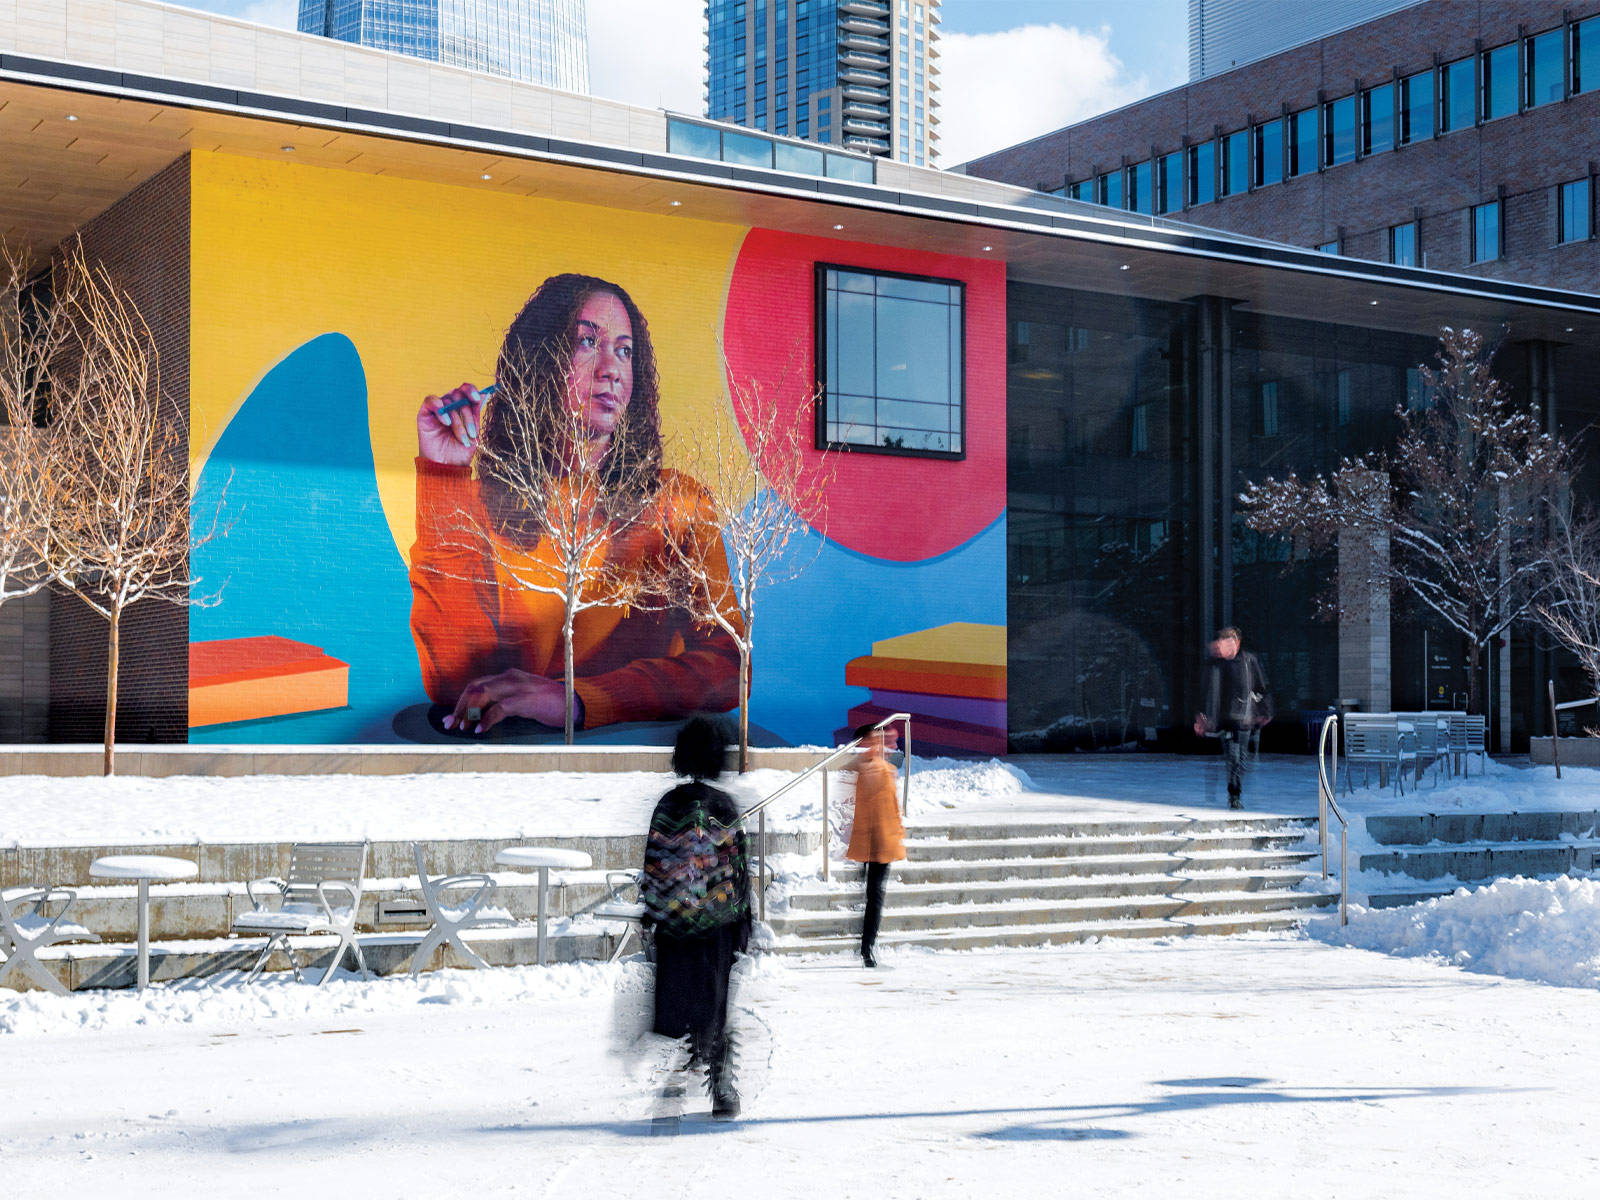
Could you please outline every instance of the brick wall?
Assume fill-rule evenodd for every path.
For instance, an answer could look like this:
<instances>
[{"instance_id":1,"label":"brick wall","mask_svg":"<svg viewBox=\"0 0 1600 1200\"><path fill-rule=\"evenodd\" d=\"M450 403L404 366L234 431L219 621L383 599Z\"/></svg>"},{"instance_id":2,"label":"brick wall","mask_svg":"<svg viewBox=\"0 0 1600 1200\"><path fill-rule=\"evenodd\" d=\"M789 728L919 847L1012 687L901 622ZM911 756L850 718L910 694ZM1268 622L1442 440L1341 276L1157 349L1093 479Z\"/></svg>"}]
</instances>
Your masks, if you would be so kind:
<instances>
[{"instance_id":1,"label":"brick wall","mask_svg":"<svg viewBox=\"0 0 1600 1200\"><path fill-rule=\"evenodd\" d=\"M101 262L127 292L152 331L160 357L164 400L173 419L183 425L187 451L189 335L189 251L190 205L189 166L187 156L154 175L81 230L89 260ZM117 715L120 742L182 742L187 740L188 613L184 607L142 602L123 613ZM48 732L51 742L99 741L104 731L107 622L75 598L56 596L49 610L50 691Z\"/></svg>"},{"instance_id":2,"label":"brick wall","mask_svg":"<svg viewBox=\"0 0 1600 1200\"><path fill-rule=\"evenodd\" d=\"M1600 155L1600 89L1522 113L1169 215L1206 226L1308 247L1342 238L1346 254L1381 260L1388 258L1388 228L1419 218L1419 250L1429 268L1600 292L1600 241L1556 245L1556 191L1561 183L1593 174ZM1239 129L1424 70L1546 29L1600 14L1600 0L1565 4L1544 0L1433 0L976 160L966 168L973 176L1050 189ZM1505 190L1502 257L1490 263L1471 264L1467 231L1470 207L1496 198Z\"/></svg>"}]
</instances>

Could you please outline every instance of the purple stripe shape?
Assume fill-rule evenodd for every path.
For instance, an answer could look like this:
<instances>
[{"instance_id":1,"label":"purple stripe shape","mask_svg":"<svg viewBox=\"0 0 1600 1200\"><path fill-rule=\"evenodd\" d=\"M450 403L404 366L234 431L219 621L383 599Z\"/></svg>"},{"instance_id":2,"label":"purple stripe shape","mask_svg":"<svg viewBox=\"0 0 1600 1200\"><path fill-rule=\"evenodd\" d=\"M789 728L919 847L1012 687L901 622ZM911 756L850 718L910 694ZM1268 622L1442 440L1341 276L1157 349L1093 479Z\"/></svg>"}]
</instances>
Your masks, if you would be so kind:
<instances>
[{"instance_id":1,"label":"purple stripe shape","mask_svg":"<svg viewBox=\"0 0 1600 1200\"><path fill-rule=\"evenodd\" d=\"M1007 724L1006 701L870 689L871 703L893 711L903 711L932 718L952 720L1004 730Z\"/></svg>"}]
</instances>

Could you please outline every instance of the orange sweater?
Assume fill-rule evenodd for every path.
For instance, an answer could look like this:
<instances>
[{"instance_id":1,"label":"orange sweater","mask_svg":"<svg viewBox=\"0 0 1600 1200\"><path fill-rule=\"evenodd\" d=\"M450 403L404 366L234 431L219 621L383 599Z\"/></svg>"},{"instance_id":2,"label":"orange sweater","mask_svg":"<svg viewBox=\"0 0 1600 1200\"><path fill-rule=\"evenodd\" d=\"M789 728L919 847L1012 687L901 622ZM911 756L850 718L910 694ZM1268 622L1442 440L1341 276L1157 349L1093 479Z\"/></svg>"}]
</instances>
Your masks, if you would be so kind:
<instances>
[{"instance_id":1,"label":"orange sweater","mask_svg":"<svg viewBox=\"0 0 1600 1200\"><path fill-rule=\"evenodd\" d=\"M436 704L454 705L463 687L474 680L515 667L559 681L564 675L563 606L560 597L519 588L500 562L507 555L517 555L519 573L547 569L557 579L556 558L546 541L530 553L500 543L493 548L461 522L458 515L470 511L478 528L489 527L469 468L447 466L417 458L417 540L411 557L412 625L426 690ZM725 711L737 705L739 656L735 641L717 626L697 626L680 611L651 612L599 605L576 614L573 635L576 692L583 702L585 728L627 721L672 719L698 711ZM686 475L664 470L656 504L664 507L672 528L691 530L712 521L702 486ZM666 554L659 523L648 517L627 533L622 550L608 543L606 552L642 566ZM726 585L728 568L721 535L704 528L695 535L696 544L707 546L707 571L719 587ZM736 610L728 612L732 622L742 629Z\"/></svg>"}]
</instances>

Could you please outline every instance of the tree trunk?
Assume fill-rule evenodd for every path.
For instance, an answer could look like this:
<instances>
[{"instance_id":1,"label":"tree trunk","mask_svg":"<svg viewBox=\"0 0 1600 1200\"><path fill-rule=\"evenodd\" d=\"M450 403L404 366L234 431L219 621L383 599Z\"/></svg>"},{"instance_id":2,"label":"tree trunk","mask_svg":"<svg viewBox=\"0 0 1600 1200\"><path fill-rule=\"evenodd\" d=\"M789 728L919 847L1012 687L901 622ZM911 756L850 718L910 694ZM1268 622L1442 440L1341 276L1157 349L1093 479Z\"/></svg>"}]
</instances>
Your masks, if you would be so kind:
<instances>
[{"instance_id":1,"label":"tree trunk","mask_svg":"<svg viewBox=\"0 0 1600 1200\"><path fill-rule=\"evenodd\" d=\"M120 629L120 607L112 607L109 622L106 706L104 729L103 774L108 777L114 775L114 755L120 649L119 639Z\"/></svg>"},{"instance_id":2,"label":"tree trunk","mask_svg":"<svg viewBox=\"0 0 1600 1200\"><path fill-rule=\"evenodd\" d=\"M573 626L571 610L569 606L563 628L564 656L564 732L565 744L569 746L574 745L575 719L575 676L573 642Z\"/></svg>"},{"instance_id":3,"label":"tree trunk","mask_svg":"<svg viewBox=\"0 0 1600 1200\"><path fill-rule=\"evenodd\" d=\"M1479 641L1474 638L1469 638L1468 657L1468 712L1475 714L1482 713L1479 670L1481 647Z\"/></svg>"},{"instance_id":4,"label":"tree trunk","mask_svg":"<svg viewBox=\"0 0 1600 1200\"><path fill-rule=\"evenodd\" d=\"M742 641L739 645L740 653L739 696L739 771L742 775L749 770L749 702L750 680L750 646Z\"/></svg>"}]
</instances>

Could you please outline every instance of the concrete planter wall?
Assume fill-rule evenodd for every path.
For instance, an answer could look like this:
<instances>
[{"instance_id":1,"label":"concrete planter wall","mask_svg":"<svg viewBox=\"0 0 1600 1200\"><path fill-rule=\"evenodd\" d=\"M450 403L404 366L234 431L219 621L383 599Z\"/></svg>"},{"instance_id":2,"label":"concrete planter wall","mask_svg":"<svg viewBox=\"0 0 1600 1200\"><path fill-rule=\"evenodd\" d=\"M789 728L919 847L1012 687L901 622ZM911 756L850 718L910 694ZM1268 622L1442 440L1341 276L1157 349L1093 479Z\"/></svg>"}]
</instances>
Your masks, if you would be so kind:
<instances>
[{"instance_id":1,"label":"concrete planter wall","mask_svg":"<svg viewBox=\"0 0 1600 1200\"><path fill-rule=\"evenodd\" d=\"M1559 742L1559 758L1562 766L1586 767L1600 767L1600 737L1560 737ZM1530 761L1536 765L1549 765L1553 764L1552 749L1552 739L1548 737L1532 737L1530 741Z\"/></svg>"}]
</instances>

